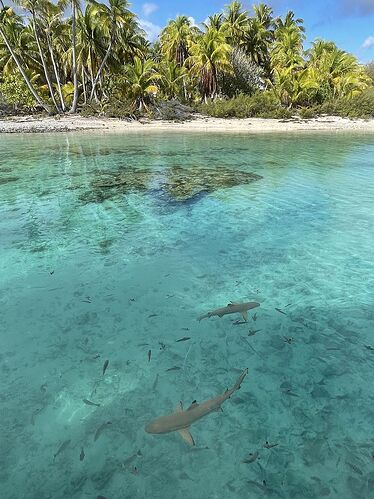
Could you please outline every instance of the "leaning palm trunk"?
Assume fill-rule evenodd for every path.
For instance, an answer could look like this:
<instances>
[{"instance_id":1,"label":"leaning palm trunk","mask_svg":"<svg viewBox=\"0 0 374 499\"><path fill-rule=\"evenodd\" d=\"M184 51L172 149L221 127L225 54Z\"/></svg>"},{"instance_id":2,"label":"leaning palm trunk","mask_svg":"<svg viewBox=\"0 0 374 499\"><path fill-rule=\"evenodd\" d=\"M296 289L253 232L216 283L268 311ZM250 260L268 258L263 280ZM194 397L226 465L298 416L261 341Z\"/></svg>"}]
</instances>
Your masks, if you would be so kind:
<instances>
[{"instance_id":1,"label":"leaning palm trunk","mask_svg":"<svg viewBox=\"0 0 374 499\"><path fill-rule=\"evenodd\" d=\"M113 41L111 40L108 47L103 60L96 75L95 79L93 83L90 98L90 100L92 100L95 93L95 90L98 82L101 76L101 74L111 51Z\"/></svg>"},{"instance_id":2,"label":"leaning palm trunk","mask_svg":"<svg viewBox=\"0 0 374 499\"><path fill-rule=\"evenodd\" d=\"M59 95L61 106L62 111L64 112L66 110L61 87L60 77L59 74L55 60L53 51L52 42L49 33L47 33L47 41L50 54L53 67L56 80L57 84L57 87Z\"/></svg>"},{"instance_id":3,"label":"leaning palm trunk","mask_svg":"<svg viewBox=\"0 0 374 499\"><path fill-rule=\"evenodd\" d=\"M43 53L38 33L37 32L37 25L34 11L32 11L33 25L33 29L38 48L40 58L42 63L47 84L53 103L57 111L59 111L59 108L55 99L53 89L49 75L45 59Z\"/></svg>"},{"instance_id":4,"label":"leaning palm trunk","mask_svg":"<svg viewBox=\"0 0 374 499\"><path fill-rule=\"evenodd\" d=\"M69 113L75 113L77 109L78 99L78 84L77 71L76 48L76 5L73 1L72 16L72 64L74 92L72 106Z\"/></svg>"},{"instance_id":5,"label":"leaning palm trunk","mask_svg":"<svg viewBox=\"0 0 374 499\"><path fill-rule=\"evenodd\" d=\"M46 112L50 113L52 111L47 104L46 105L37 92L34 88L31 82L23 69L21 64L17 56L10 45L8 40L0 25L0 33L9 51L19 70L28 88L38 104L44 108Z\"/></svg>"}]
</instances>

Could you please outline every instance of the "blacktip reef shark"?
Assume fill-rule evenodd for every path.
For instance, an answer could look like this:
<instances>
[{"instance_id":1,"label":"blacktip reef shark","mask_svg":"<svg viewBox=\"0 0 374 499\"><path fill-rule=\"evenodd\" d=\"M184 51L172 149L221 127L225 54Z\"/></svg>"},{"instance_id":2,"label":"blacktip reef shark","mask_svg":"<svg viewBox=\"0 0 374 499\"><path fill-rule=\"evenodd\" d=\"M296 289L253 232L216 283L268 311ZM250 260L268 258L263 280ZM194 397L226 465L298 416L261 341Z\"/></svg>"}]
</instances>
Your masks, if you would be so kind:
<instances>
[{"instance_id":1,"label":"blacktip reef shark","mask_svg":"<svg viewBox=\"0 0 374 499\"><path fill-rule=\"evenodd\" d=\"M217 316L221 318L223 316L229 314L237 313L241 313L242 317L246 322L248 319L248 310L258 307L260 304L256 302L252 302L238 303L231 302L225 307L219 308L215 310L207 312L207 313L200 316L196 319L200 322L202 319L209 318L213 316Z\"/></svg>"},{"instance_id":2,"label":"blacktip reef shark","mask_svg":"<svg viewBox=\"0 0 374 499\"><path fill-rule=\"evenodd\" d=\"M195 422L205 416L213 412L222 410L221 407L222 403L229 399L234 392L240 389L241 384L248 373L248 369L246 367L243 371L233 387L231 389L227 389L224 393L199 404L195 401L193 401L189 408L184 411L181 402L174 413L169 415L160 417L152 421L145 426L145 432L153 434L163 434L178 431L184 440L190 445L195 445L194 440L188 428Z\"/></svg>"}]
</instances>

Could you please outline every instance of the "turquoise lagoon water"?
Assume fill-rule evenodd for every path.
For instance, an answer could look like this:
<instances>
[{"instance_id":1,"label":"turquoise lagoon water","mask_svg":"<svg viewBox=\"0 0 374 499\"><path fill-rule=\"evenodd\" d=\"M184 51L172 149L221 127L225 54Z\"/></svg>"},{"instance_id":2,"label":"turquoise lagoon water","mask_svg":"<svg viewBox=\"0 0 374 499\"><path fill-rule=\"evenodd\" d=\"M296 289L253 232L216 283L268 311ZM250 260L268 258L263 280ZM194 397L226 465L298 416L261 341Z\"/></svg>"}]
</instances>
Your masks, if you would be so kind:
<instances>
[{"instance_id":1,"label":"turquoise lagoon water","mask_svg":"<svg viewBox=\"0 0 374 499\"><path fill-rule=\"evenodd\" d=\"M197 498L374 498L373 370L374 366L374 137L357 135L273 135L257 136L178 134L102 135L96 133L0 137L0 341L0 481L2 498ZM194 400L203 401L231 387L244 367L250 369L240 391L222 405L223 412L206 416L190 428L197 446L190 448L177 433L150 435L143 430L147 421L172 412L181 400L186 407ZM178 185L190 185L208 171L210 181L233 172L251 172L260 176L251 183L232 182L233 186L217 185L181 198L175 194ZM232 301L258 301L262 305L251 313L247 324L237 324L240 315L196 321L197 316ZM143 175L143 184L129 188L128 181L139 172ZM176 176L174 192L166 188L168 177ZM243 463L250 453L259 455L253 462ZM108 178L120 185L108 188ZM104 376L102 372L105 360L110 360ZM279 445L264 449L265 441ZM101 406L85 405L84 398Z\"/></svg>"}]
</instances>

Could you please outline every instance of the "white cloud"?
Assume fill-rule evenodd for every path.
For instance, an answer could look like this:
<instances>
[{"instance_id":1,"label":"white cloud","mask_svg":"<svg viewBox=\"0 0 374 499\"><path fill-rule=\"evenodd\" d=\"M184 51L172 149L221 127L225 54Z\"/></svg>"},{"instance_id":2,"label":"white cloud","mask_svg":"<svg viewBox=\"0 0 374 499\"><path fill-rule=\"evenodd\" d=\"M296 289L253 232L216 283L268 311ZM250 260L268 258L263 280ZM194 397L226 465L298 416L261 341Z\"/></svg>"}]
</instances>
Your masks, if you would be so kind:
<instances>
[{"instance_id":1,"label":"white cloud","mask_svg":"<svg viewBox=\"0 0 374 499\"><path fill-rule=\"evenodd\" d=\"M191 26L197 27L198 26L195 19L193 18L195 17L189 16L188 19L190 22Z\"/></svg>"},{"instance_id":2,"label":"white cloud","mask_svg":"<svg viewBox=\"0 0 374 499\"><path fill-rule=\"evenodd\" d=\"M143 14L147 17L149 16L159 8L159 6L153 3L144 3L142 6L142 10Z\"/></svg>"},{"instance_id":3,"label":"white cloud","mask_svg":"<svg viewBox=\"0 0 374 499\"><path fill-rule=\"evenodd\" d=\"M157 38L162 29L160 26L156 25L151 22L147 20L141 19L139 19L139 24L141 28L145 31L148 39L152 42L154 42Z\"/></svg>"},{"instance_id":4,"label":"white cloud","mask_svg":"<svg viewBox=\"0 0 374 499\"><path fill-rule=\"evenodd\" d=\"M362 46L362 48L366 49L372 46L374 46L374 36L371 36L367 37Z\"/></svg>"}]
</instances>

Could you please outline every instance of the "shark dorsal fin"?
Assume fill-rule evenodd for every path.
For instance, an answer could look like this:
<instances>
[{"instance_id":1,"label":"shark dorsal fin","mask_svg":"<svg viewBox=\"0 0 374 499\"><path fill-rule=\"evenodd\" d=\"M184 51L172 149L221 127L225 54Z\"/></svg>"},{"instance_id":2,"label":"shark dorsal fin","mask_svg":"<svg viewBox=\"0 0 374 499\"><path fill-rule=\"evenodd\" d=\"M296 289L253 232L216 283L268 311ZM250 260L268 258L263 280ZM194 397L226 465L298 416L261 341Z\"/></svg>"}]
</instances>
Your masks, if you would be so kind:
<instances>
[{"instance_id":1,"label":"shark dorsal fin","mask_svg":"<svg viewBox=\"0 0 374 499\"><path fill-rule=\"evenodd\" d=\"M183 405L181 401L177 404L175 411L175 413L178 413L183 412Z\"/></svg>"},{"instance_id":2,"label":"shark dorsal fin","mask_svg":"<svg viewBox=\"0 0 374 499\"><path fill-rule=\"evenodd\" d=\"M189 427L188 427L180 430L178 430L183 440L187 443L192 446L195 446L195 442L189 430Z\"/></svg>"},{"instance_id":3,"label":"shark dorsal fin","mask_svg":"<svg viewBox=\"0 0 374 499\"><path fill-rule=\"evenodd\" d=\"M188 408L187 411L188 411L197 407L198 407L199 404L198 404L196 400L194 400Z\"/></svg>"}]
</instances>

